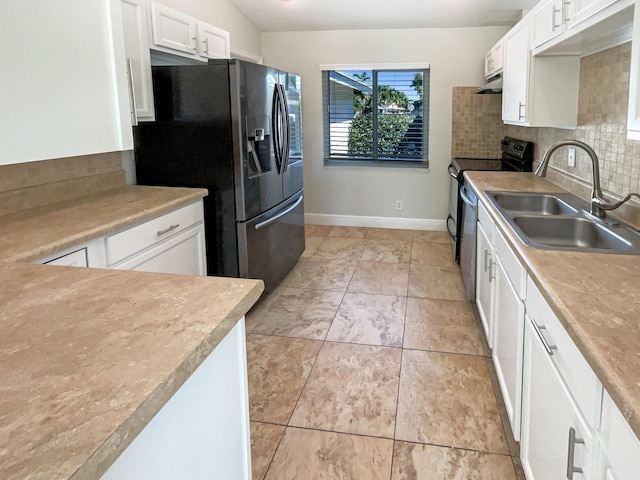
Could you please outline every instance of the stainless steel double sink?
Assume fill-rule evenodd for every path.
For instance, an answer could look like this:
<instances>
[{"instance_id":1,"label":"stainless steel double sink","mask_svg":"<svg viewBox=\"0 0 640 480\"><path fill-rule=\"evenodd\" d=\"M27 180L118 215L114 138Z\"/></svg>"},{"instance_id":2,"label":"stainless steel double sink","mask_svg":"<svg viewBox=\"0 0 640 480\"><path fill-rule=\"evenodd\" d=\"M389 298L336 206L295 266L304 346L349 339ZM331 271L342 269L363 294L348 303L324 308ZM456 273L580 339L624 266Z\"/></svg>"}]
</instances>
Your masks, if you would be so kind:
<instances>
[{"instance_id":1,"label":"stainless steel double sink","mask_svg":"<svg viewBox=\"0 0 640 480\"><path fill-rule=\"evenodd\" d=\"M626 225L597 218L589 214L589 204L575 196L567 193L496 192L486 192L488 197L500 212L524 244L541 249L629 254L640 255L640 234Z\"/></svg>"}]
</instances>

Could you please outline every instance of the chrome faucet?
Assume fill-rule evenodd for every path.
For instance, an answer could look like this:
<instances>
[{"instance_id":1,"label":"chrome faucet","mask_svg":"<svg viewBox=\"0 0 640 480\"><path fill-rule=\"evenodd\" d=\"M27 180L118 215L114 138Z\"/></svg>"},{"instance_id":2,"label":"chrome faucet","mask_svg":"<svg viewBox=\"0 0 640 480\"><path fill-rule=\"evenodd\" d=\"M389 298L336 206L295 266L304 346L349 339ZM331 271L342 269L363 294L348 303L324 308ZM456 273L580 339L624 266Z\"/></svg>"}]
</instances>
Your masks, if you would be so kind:
<instances>
[{"instance_id":1,"label":"chrome faucet","mask_svg":"<svg viewBox=\"0 0 640 480\"><path fill-rule=\"evenodd\" d=\"M603 219L606 215L606 210L612 210L617 208L634 196L640 197L637 193L631 193L627 195L620 201L613 203L608 203L603 197L600 184L599 169L599 163L597 155L590 146L580 141L574 140L562 140L554 143L546 150L540 163L535 172L535 175L542 177L546 176L546 172L551 155L559 148L563 146L574 146L582 149L589 155L592 165L592 185L590 214Z\"/></svg>"}]
</instances>

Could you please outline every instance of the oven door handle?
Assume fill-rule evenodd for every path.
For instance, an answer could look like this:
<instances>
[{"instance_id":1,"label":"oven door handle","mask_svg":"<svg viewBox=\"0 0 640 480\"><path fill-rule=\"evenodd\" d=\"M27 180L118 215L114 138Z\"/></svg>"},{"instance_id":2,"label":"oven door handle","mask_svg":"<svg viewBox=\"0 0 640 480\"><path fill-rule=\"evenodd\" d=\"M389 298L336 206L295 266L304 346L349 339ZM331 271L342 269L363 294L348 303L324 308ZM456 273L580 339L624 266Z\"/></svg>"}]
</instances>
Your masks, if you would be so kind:
<instances>
[{"instance_id":1,"label":"oven door handle","mask_svg":"<svg viewBox=\"0 0 640 480\"><path fill-rule=\"evenodd\" d=\"M467 192L467 188L466 186L462 186L459 193L461 198L472 210L476 211L477 207L477 204L472 201L468 196L466 193Z\"/></svg>"},{"instance_id":2,"label":"oven door handle","mask_svg":"<svg viewBox=\"0 0 640 480\"><path fill-rule=\"evenodd\" d=\"M451 163L448 167L448 174L453 178L457 180L458 178L458 173L454 166Z\"/></svg>"},{"instance_id":3,"label":"oven door handle","mask_svg":"<svg viewBox=\"0 0 640 480\"><path fill-rule=\"evenodd\" d=\"M456 238L455 226L455 222L454 218L450 215L448 215L446 223L446 227L449 234L451 238L455 240ZM453 229L453 233L450 227L452 223L454 227Z\"/></svg>"}]
</instances>

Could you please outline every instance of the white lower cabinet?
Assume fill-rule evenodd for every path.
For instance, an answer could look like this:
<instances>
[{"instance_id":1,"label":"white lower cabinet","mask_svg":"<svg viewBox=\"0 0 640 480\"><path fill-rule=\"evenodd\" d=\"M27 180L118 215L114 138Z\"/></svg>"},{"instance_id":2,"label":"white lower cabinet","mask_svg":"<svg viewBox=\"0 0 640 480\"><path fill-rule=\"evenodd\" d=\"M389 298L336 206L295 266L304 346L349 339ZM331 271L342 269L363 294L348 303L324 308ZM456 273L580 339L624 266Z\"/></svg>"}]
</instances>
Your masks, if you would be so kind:
<instances>
[{"instance_id":1,"label":"white lower cabinet","mask_svg":"<svg viewBox=\"0 0 640 480\"><path fill-rule=\"evenodd\" d=\"M598 478L606 480L634 480L640 477L640 442L631 430L624 418L607 393L605 391L602 407L602 419L599 432L601 444L598 472Z\"/></svg>"},{"instance_id":2,"label":"white lower cabinet","mask_svg":"<svg viewBox=\"0 0 640 480\"><path fill-rule=\"evenodd\" d=\"M144 479L165 480L186 479L193 480L226 479L249 480L251 476L250 435L244 318L238 323L144 428L100 479L105 480L133 480Z\"/></svg>"},{"instance_id":3,"label":"white lower cabinet","mask_svg":"<svg viewBox=\"0 0 640 480\"><path fill-rule=\"evenodd\" d=\"M516 440L520 440L521 412L521 399L524 315L524 304L509 278L502 262L498 260L496 270L497 274L493 325L493 346L492 357L513 434Z\"/></svg>"},{"instance_id":4,"label":"white lower cabinet","mask_svg":"<svg viewBox=\"0 0 640 480\"><path fill-rule=\"evenodd\" d=\"M199 201L171 211L134 226L129 227L105 237L100 237L77 246L63 250L34 262L59 265L142 271L148 272L199 275L207 275L203 207L203 202Z\"/></svg>"},{"instance_id":5,"label":"white lower cabinet","mask_svg":"<svg viewBox=\"0 0 640 480\"><path fill-rule=\"evenodd\" d=\"M203 205L200 201L172 211L107 237L105 242L109 268L164 273L199 275L206 275L206 258L204 232Z\"/></svg>"},{"instance_id":6,"label":"white lower cabinet","mask_svg":"<svg viewBox=\"0 0 640 480\"><path fill-rule=\"evenodd\" d=\"M552 362L544 339L528 316L525 326L523 404L521 446L521 457L523 468L528 480L596 479L594 461L596 457L598 444L593 432L583 417L559 373Z\"/></svg>"},{"instance_id":7,"label":"white lower cabinet","mask_svg":"<svg viewBox=\"0 0 640 480\"><path fill-rule=\"evenodd\" d=\"M476 304L489 348L493 347L492 311L493 307L493 283L495 280L495 268L494 251L490 240L484 228L482 223L478 222L477 243L476 288Z\"/></svg>"}]
</instances>

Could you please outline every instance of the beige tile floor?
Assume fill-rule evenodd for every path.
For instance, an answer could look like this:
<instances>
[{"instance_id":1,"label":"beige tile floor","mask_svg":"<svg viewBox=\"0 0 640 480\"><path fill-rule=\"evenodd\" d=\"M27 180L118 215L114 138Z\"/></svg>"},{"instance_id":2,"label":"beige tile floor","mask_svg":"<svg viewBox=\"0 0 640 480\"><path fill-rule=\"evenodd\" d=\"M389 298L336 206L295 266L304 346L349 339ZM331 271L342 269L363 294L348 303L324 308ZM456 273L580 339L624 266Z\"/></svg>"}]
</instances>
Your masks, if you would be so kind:
<instances>
[{"instance_id":1,"label":"beige tile floor","mask_svg":"<svg viewBox=\"0 0 640 480\"><path fill-rule=\"evenodd\" d=\"M453 262L447 233L307 225L307 249L293 271L271 295L265 298L247 315L247 345L252 443L253 480L317 479L368 480L512 480L524 478L518 458L518 445L511 437L490 356L470 302L465 301L459 269Z\"/></svg>"}]
</instances>

